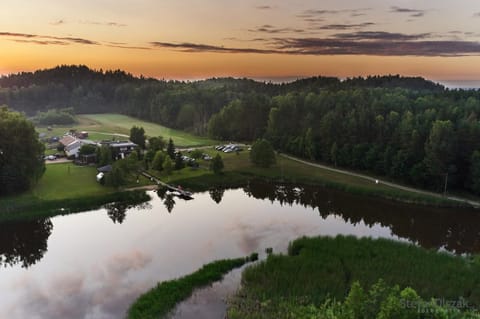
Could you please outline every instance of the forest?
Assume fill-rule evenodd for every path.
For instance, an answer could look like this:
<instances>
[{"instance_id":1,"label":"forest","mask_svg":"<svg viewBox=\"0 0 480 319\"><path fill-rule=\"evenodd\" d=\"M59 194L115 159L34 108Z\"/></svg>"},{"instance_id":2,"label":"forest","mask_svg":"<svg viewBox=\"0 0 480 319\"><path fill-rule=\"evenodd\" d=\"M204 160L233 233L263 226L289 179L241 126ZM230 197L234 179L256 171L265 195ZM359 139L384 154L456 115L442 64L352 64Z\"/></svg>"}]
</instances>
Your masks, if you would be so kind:
<instances>
[{"instance_id":1,"label":"forest","mask_svg":"<svg viewBox=\"0 0 480 319\"><path fill-rule=\"evenodd\" d=\"M250 141L265 137L279 151L349 169L370 172L400 182L440 192L447 190L465 191L480 194L480 90L451 90L420 77L375 76L342 80L330 77L315 77L278 84L247 79L219 78L191 82L167 81L135 76L119 70L114 71L92 70L85 66L60 66L52 69L8 75L0 78L0 105L4 104L31 117L48 110L71 108L76 114L109 112L125 114L171 127L224 140Z\"/></svg>"}]
</instances>

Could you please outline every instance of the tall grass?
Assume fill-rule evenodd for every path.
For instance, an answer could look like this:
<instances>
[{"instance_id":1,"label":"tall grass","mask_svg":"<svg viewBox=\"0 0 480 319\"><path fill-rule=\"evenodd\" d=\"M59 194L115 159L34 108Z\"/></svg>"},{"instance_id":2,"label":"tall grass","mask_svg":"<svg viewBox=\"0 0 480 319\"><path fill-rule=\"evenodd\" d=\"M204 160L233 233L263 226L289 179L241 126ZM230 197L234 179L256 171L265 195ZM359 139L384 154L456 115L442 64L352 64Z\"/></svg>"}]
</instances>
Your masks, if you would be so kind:
<instances>
[{"instance_id":1,"label":"tall grass","mask_svg":"<svg viewBox=\"0 0 480 319\"><path fill-rule=\"evenodd\" d=\"M335 238L323 237L298 239L289 245L288 255L270 255L266 261L246 269L242 278L243 287L239 295L249 300L257 300L268 303L277 304L290 300L303 300L304 304L322 305L327 299L344 300L353 282L358 281L363 287L370 287L382 277L389 286L398 285L402 289L408 287L415 289L419 295L427 300L431 298L444 298L448 300L457 300L464 297L471 305L480 306L480 257L462 257L426 250L413 245L400 243L382 239L375 240L368 238L359 239L339 236Z\"/></svg>"},{"instance_id":2,"label":"tall grass","mask_svg":"<svg viewBox=\"0 0 480 319\"><path fill-rule=\"evenodd\" d=\"M173 280L160 283L149 291L142 295L133 303L128 311L128 319L141 319L160 318L166 315L173 310L176 304L189 297L196 288L202 287L219 280L228 272L235 268L240 267L252 259L256 259L253 253L251 257L216 261L205 265L197 271L189 275Z\"/></svg>"}]
</instances>

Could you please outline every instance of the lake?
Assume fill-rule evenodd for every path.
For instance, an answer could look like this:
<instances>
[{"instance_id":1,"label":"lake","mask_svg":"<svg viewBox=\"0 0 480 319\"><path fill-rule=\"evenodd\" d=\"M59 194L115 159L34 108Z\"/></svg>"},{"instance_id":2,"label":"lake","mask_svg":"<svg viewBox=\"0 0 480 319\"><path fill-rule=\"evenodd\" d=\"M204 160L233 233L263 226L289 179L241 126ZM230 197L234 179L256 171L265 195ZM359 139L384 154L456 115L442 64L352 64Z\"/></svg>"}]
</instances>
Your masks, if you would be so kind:
<instances>
[{"instance_id":1,"label":"lake","mask_svg":"<svg viewBox=\"0 0 480 319\"><path fill-rule=\"evenodd\" d=\"M138 207L130 208L113 204L97 210L40 220L0 223L0 318L21 319L115 319L124 317L129 305L140 295L158 282L178 277L195 271L204 264L217 259L245 256L255 251L263 255L265 248L272 247L275 252L285 252L290 240L303 236L348 234L358 236L381 237L410 242L429 248L445 250L459 254L480 252L480 213L474 210L462 209L441 209L395 203L384 200L363 197L325 188L252 182L244 188L224 190L218 189L194 195L194 200L187 201L158 192L149 192L153 200Z\"/></svg>"}]
</instances>

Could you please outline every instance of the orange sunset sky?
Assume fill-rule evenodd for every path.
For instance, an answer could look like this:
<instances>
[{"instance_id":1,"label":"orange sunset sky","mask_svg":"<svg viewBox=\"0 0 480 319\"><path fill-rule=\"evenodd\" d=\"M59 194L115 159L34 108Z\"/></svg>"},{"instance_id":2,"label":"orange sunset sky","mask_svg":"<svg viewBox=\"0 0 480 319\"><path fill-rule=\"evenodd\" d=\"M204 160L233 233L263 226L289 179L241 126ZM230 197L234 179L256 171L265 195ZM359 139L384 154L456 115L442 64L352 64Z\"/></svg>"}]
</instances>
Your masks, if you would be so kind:
<instances>
[{"instance_id":1,"label":"orange sunset sky","mask_svg":"<svg viewBox=\"0 0 480 319\"><path fill-rule=\"evenodd\" d=\"M374 74L396 74L422 76L435 80L480 80L480 1L464 0L424 0L408 1L376 0L358 1L346 0L244 1L221 0L4 0L0 4L0 74L51 67L61 64L84 64L96 69L122 69L134 74L169 79L197 79L218 76L250 77L268 79L322 75L345 77Z\"/></svg>"}]
</instances>

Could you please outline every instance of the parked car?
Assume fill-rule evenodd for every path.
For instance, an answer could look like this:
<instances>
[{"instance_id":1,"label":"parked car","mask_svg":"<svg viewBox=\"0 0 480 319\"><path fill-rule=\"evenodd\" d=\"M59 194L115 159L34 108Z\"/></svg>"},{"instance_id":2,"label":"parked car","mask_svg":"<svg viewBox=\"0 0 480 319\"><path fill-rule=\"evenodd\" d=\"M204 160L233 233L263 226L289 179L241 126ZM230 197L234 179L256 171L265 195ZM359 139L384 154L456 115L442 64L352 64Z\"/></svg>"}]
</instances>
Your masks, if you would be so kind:
<instances>
[{"instance_id":1,"label":"parked car","mask_svg":"<svg viewBox=\"0 0 480 319\"><path fill-rule=\"evenodd\" d=\"M47 157L46 155L44 159L47 160L55 160L58 158L54 155L48 155Z\"/></svg>"},{"instance_id":2,"label":"parked car","mask_svg":"<svg viewBox=\"0 0 480 319\"><path fill-rule=\"evenodd\" d=\"M202 155L203 160L210 161L208 160L212 160L212 157L210 155L203 153L205 154L202 154Z\"/></svg>"}]
</instances>

